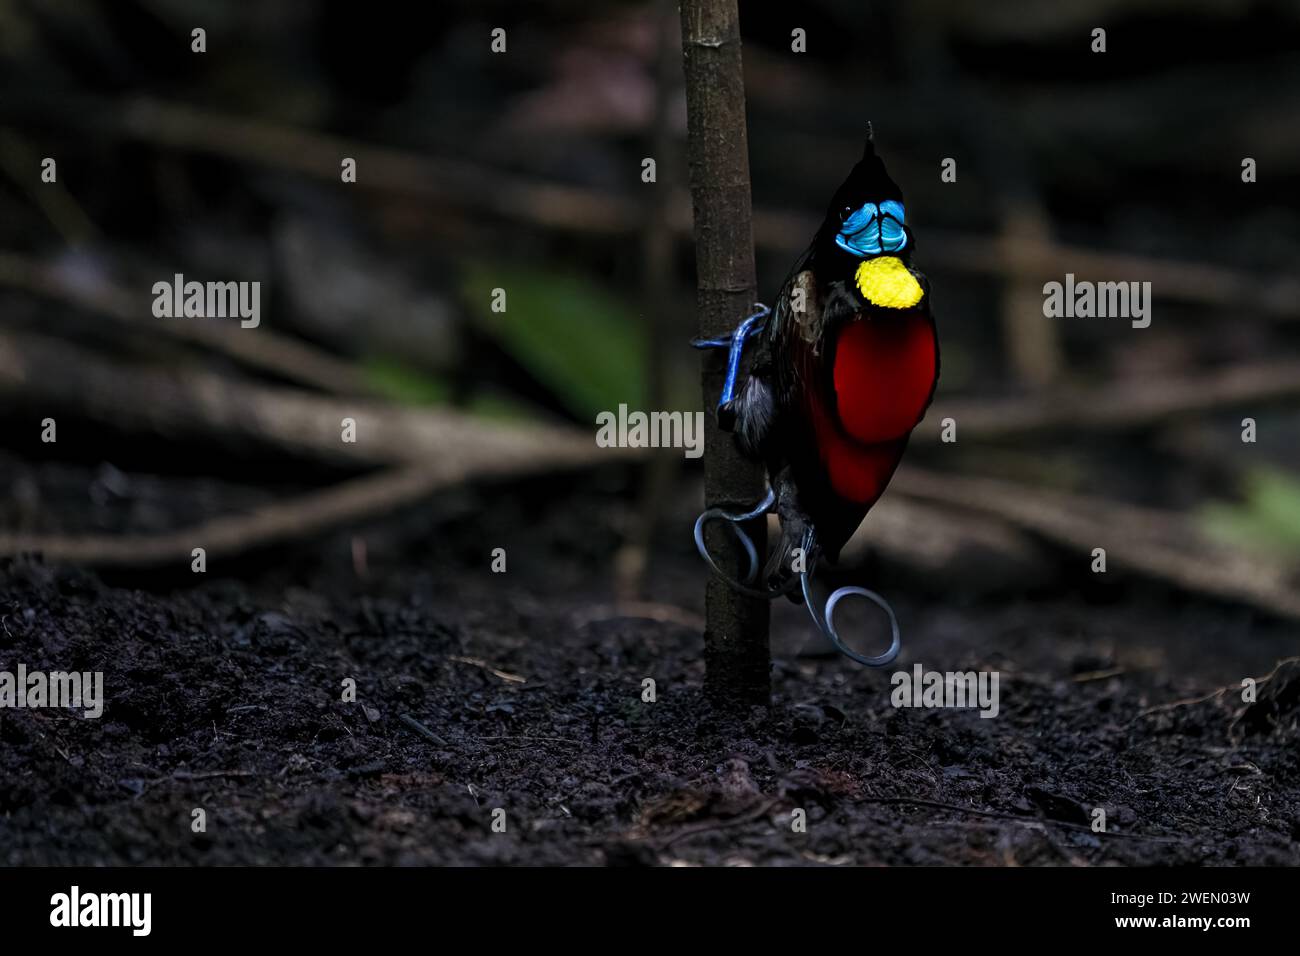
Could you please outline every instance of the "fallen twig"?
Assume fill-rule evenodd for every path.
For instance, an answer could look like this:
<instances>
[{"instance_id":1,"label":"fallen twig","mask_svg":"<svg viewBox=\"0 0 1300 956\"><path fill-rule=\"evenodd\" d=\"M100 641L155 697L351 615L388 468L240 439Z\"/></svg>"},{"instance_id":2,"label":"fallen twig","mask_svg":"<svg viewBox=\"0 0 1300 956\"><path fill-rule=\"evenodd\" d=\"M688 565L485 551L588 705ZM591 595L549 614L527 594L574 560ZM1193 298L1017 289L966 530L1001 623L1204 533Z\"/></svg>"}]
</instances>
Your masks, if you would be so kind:
<instances>
[{"instance_id":1,"label":"fallen twig","mask_svg":"<svg viewBox=\"0 0 1300 956\"><path fill-rule=\"evenodd\" d=\"M855 802L883 805L912 805L945 810L1034 826L1049 826L1102 836L1172 844L1189 842L1186 837L1149 835L1117 831L1095 831L1089 826L1057 820L1044 816L1031 817L1004 811L994 811L925 799L904 797L871 797L860 798Z\"/></svg>"},{"instance_id":2,"label":"fallen twig","mask_svg":"<svg viewBox=\"0 0 1300 956\"><path fill-rule=\"evenodd\" d=\"M407 713L399 716L400 721L416 733L438 746L445 748L449 746L444 740L433 732L423 724Z\"/></svg>"},{"instance_id":3,"label":"fallen twig","mask_svg":"<svg viewBox=\"0 0 1300 956\"><path fill-rule=\"evenodd\" d=\"M707 821L685 827L657 843L658 849L665 849L682 840L707 832L741 826L756 822L764 817L773 809L781 804L782 800L774 798L762 802L752 810L731 818Z\"/></svg>"},{"instance_id":4,"label":"fallen twig","mask_svg":"<svg viewBox=\"0 0 1300 956\"><path fill-rule=\"evenodd\" d=\"M240 770L219 770L195 773L186 771L176 771L171 775L171 779L186 781L198 781L211 779L232 777L237 778L253 777L258 775L252 771Z\"/></svg>"},{"instance_id":5,"label":"fallen twig","mask_svg":"<svg viewBox=\"0 0 1300 956\"><path fill-rule=\"evenodd\" d=\"M480 668L509 683L523 684L527 682L527 678L495 668L482 659L462 656L452 656L447 659L452 661L466 664Z\"/></svg>"},{"instance_id":6,"label":"fallen twig","mask_svg":"<svg viewBox=\"0 0 1300 956\"><path fill-rule=\"evenodd\" d=\"M671 623L693 631L701 631L704 626L704 620L702 616L687 609L655 602L627 601L609 605L598 605L590 608L574 618L575 628L583 628L592 624L624 619L635 619L650 620L660 623Z\"/></svg>"},{"instance_id":7,"label":"fallen twig","mask_svg":"<svg viewBox=\"0 0 1300 956\"><path fill-rule=\"evenodd\" d=\"M1108 669L1096 670L1078 674L1072 677L1071 681L1075 683L1085 683L1113 678L1127 673L1127 668L1119 667L1114 667Z\"/></svg>"},{"instance_id":8,"label":"fallen twig","mask_svg":"<svg viewBox=\"0 0 1300 956\"><path fill-rule=\"evenodd\" d=\"M1222 698L1226 694L1233 692L1241 693L1244 684L1238 682L1220 687L1204 695L1191 698L1184 698L1146 708L1138 713L1129 723L1153 715ZM1282 667L1288 664L1300 662L1300 657L1288 657L1277 661L1273 668L1267 675L1254 679L1257 688L1266 684L1274 678Z\"/></svg>"},{"instance_id":9,"label":"fallen twig","mask_svg":"<svg viewBox=\"0 0 1300 956\"><path fill-rule=\"evenodd\" d=\"M573 739L548 736L526 735L493 735L476 738L481 741L510 740L517 740L551 742L561 743L573 746L582 746L581 742Z\"/></svg>"}]
</instances>

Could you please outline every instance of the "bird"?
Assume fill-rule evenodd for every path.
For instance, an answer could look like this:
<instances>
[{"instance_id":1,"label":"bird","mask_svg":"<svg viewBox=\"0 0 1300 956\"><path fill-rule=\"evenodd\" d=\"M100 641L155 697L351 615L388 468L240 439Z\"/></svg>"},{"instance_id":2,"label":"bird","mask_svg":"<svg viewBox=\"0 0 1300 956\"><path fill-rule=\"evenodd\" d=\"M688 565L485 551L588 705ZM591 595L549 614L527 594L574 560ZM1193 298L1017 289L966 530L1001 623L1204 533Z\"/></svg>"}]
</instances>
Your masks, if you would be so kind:
<instances>
[{"instance_id":1,"label":"bird","mask_svg":"<svg viewBox=\"0 0 1300 956\"><path fill-rule=\"evenodd\" d=\"M734 522L774 509L782 529L763 570L765 595L811 601L806 579L821 557L833 562L889 484L911 437L932 402L940 372L939 344L928 279L912 265L917 241L907 221L903 193L876 152L873 129L868 125L862 156L835 192L817 232L784 281L772 308L761 307L727 337L695 341L696 347L730 350L728 374L717 412L720 427L733 433L743 453L765 465L770 488L767 498L746 516L713 512ZM847 652L833 631L833 594L824 619L814 618L841 651L878 667L885 656L869 659ZM740 381L741 356L749 342L755 345L746 377ZM889 610L880 597L863 589L848 589L867 595ZM797 577L804 579L802 592L791 587ZM750 543L752 579L757 566ZM705 553L697 522L697 546Z\"/></svg>"}]
</instances>

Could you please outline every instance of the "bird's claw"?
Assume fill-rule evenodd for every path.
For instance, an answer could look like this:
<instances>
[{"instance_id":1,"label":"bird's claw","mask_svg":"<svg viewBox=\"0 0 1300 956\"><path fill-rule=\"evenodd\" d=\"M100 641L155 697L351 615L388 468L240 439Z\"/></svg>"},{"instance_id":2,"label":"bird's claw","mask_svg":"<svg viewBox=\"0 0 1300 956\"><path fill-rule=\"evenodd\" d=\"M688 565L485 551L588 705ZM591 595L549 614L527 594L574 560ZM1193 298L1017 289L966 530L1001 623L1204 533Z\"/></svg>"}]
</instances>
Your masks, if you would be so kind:
<instances>
[{"instance_id":1,"label":"bird's claw","mask_svg":"<svg viewBox=\"0 0 1300 956\"><path fill-rule=\"evenodd\" d=\"M690 345L694 348L698 349L721 348L730 348L734 333L727 333L726 335L713 339L695 338L690 341Z\"/></svg>"},{"instance_id":2,"label":"bird's claw","mask_svg":"<svg viewBox=\"0 0 1300 956\"><path fill-rule=\"evenodd\" d=\"M762 326L755 328L750 324L757 320L766 319L771 313L771 308L761 303L755 302L752 307L756 310L742 321L736 329L714 338L695 338L690 341L690 345L697 349L722 348L732 348L738 331L742 335L742 339L762 331Z\"/></svg>"},{"instance_id":3,"label":"bird's claw","mask_svg":"<svg viewBox=\"0 0 1300 956\"><path fill-rule=\"evenodd\" d=\"M731 430L729 426L723 423L721 408L732 400L746 339L763 331L765 321L771 313L771 308L761 303L754 303L755 311L751 314L732 332L712 339L696 338L691 341L691 346L698 349L723 348L729 349L726 377L719 402L719 422L725 430ZM734 425L734 412L731 420Z\"/></svg>"}]
</instances>

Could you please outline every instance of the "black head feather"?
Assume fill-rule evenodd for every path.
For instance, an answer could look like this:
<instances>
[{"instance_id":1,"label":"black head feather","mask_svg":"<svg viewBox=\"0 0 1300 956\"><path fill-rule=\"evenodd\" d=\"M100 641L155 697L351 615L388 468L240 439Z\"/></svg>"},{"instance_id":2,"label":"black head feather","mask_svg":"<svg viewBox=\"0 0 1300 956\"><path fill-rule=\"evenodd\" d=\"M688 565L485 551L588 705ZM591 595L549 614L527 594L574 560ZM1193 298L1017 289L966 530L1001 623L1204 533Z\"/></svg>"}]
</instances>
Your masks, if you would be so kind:
<instances>
[{"instance_id":1,"label":"black head feather","mask_svg":"<svg viewBox=\"0 0 1300 956\"><path fill-rule=\"evenodd\" d=\"M845 209L855 210L867 202L879 203L888 200L903 202L904 197L901 189L888 173L883 162L875 151L872 131L869 125L862 157L854 166L849 175L834 195L827 212L826 225L834 231L842 221Z\"/></svg>"}]
</instances>

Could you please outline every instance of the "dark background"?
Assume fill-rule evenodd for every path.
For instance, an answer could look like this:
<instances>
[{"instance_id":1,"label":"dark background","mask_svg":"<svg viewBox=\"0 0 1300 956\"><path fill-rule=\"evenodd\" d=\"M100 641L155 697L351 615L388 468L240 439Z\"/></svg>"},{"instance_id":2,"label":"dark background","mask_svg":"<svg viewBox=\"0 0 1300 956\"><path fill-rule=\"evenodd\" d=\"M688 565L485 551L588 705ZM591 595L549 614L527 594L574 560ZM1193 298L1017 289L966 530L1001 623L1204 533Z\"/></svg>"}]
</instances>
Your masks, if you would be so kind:
<instances>
[{"instance_id":1,"label":"dark background","mask_svg":"<svg viewBox=\"0 0 1300 956\"><path fill-rule=\"evenodd\" d=\"M760 295L770 300L859 151L866 121L906 200L940 327L943 379L904 467L829 579L875 586L899 609L906 667L1000 670L1004 716L892 710L886 675L797 656L810 630L800 608L775 608L773 708L740 717L713 713L699 694L703 571L689 540L700 491L698 466L671 449L640 458L593 447L594 414L605 409L697 409L693 258L677 12L672 4L0 2L0 431L1 667L104 669L110 697L102 722L55 712L0 712L1 820L7 862L699 862L908 863L1296 862L1294 664L1300 558L1298 307L1300 3L741 3ZM153 319L151 286L181 271L187 279L261 281L261 327L213 319ZM1043 318L1042 283L1078 278L1153 282L1153 320ZM1236 687L1273 672L1264 703L1245 708ZM1095 805L1133 839L1083 832ZM488 810L503 805L519 823L505 836L487 830ZM808 837L786 833L792 806L811 807ZM338 701L344 676L357 678L364 707ZM192 807L210 807L210 833L189 831ZM342 416L360 422L356 446L337 440ZM358 183L339 182L341 158L357 159ZM39 181L44 156L58 159L58 184ZM657 679L659 703L640 701L644 677ZM1090 52L1092 28L1107 29L1107 53ZM208 572L190 571L195 546L208 548ZM207 29L207 53L190 52L193 27ZM943 418L956 419L958 442L938 441ZM1242 158L1258 161L1258 183L1241 182ZM494 547L509 553L507 574L489 570ZM957 183L939 181L943 158L957 159ZM494 287L508 290L508 312L489 310ZM807 30L807 53L790 52L792 29ZM58 442L40 441L43 418L57 419ZM494 27L507 30L507 53L490 52ZM1256 419L1258 442L1241 442L1243 417ZM1094 547L1107 549L1107 573L1091 572Z\"/></svg>"}]
</instances>

